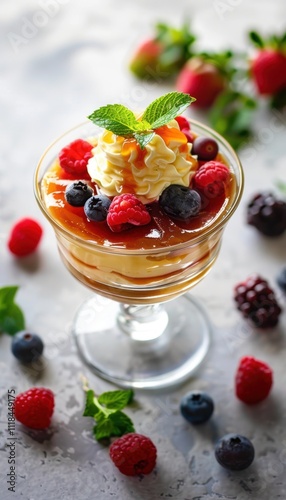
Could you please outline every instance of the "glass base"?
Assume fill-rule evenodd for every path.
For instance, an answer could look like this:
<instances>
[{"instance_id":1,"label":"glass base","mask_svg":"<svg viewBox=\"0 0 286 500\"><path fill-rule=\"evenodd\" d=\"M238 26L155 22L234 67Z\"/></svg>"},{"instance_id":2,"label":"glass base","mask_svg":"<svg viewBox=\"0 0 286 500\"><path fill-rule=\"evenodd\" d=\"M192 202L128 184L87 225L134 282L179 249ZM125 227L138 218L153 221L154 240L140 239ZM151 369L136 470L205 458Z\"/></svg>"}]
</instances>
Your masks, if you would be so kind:
<instances>
[{"instance_id":1,"label":"glass base","mask_svg":"<svg viewBox=\"0 0 286 500\"><path fill-rule=\"evenodd\" d=\"M122 328L120 324L121 304L98 295L94 296L83 304L77 313L73 326L73 331L80 356L86 365L98 376L119 386L127 388L148 389L158 389L179 384L188 378L199 366L206 356L210 343L211 326L205 312L193 298L186 294L162 305L164 311L167 315L164 331L158 336L149 336L145 340L131 337Z\"/></svg>"}]
</instances>

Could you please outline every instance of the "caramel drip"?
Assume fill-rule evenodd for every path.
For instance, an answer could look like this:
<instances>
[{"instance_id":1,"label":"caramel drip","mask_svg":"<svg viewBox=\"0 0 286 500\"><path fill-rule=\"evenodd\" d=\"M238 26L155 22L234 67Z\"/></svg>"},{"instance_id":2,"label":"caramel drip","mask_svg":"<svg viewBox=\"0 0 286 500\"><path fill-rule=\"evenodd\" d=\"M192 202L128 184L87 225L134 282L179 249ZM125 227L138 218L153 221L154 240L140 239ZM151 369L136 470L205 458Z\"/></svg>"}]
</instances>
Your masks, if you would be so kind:
<instances>
[{"instance_id":1,"label":"caramel drip","mask_svg":"<svg viewBox=\"0 0 286 500\"><path fill-rule=\"evenodd\" d=\"M182 144L182 145L186 145L187 143L187 139L185 135L179 129L175 128L170 128L166 125L163 126L156 129L156 134L160 136L164 141L168 147L171 142L175 141Z\"/></svg>"}]
</instances>

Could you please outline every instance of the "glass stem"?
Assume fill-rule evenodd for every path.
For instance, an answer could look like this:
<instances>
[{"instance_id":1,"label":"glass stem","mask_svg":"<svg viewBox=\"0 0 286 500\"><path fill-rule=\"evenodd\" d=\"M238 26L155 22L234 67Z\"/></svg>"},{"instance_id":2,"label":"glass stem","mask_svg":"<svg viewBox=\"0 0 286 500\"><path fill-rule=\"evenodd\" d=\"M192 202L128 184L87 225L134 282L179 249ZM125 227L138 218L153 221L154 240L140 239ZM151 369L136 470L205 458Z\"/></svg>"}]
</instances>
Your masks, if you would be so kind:
<instances>
[{"instance_id":1,"label":"glass stem","mask_svg":"<svg viewBox=\"0 0 286 500\"><path fill-rule=\"evenodd\" d=\"M132 340L138 341L143 343L157 339L162 335L168 324L168 314L161 304L142 305L135 305L121 304L119 313L117 319L119 327L126 333L129 335Z\"/></svg>"}]
</instances>

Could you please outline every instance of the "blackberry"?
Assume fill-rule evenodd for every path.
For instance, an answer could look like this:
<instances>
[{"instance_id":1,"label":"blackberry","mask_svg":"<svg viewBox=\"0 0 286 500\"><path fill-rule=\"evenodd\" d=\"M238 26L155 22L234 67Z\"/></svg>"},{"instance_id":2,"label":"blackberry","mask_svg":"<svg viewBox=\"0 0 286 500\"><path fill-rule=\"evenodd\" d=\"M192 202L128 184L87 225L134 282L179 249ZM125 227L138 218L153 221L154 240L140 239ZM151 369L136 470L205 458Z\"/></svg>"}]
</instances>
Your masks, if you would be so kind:
<instances>
[{"instance_id":1,"label":"blackberry","mask_svg":"<svg viewBox=\"0 0 286 500\"><path fill-rule=\"evenodd\" d=\"M271 237L280 236L286 229L286 202L279 200L271 193L267 192L265 193L260 193L255 195L248 204L247 209L247 223L253 226L264 235Z\"/></svg>"},{"instance_id":2,"label":"blackberry","mask_svg":"<svg viewBox=\"0 0 286 500\"><path fill-rule=\"evenodd\" d=\"M252 323L254 327L261 328L270 328L277 325L281 309L276 299L274 292L269 286L266 280L259 276L254 275L249 277L246 281L240 283L235 286L234 294L234 298L237 304L237 308L240 310L244 317L248 319Z\"/></svg>"}]
</instances>

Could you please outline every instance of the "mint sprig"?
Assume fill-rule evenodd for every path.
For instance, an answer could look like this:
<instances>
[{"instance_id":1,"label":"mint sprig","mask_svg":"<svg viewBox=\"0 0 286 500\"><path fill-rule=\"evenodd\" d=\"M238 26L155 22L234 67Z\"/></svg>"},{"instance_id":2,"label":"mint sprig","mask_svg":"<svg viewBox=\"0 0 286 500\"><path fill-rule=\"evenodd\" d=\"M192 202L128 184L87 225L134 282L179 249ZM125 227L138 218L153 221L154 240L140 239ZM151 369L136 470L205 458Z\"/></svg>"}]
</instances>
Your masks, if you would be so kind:
<instances>
[{"instance_id":1,"label":"mint sprig","mask_svg":"<svg viewBox=\"0 0 286 500\"><path fill-rule=\"evenodd\" d=\"M124 413L121 410L133 400L133 390L120 390L105 392L97 397L92 389L88 389L86 392L86 400L83 416L93 417L96 423L93 429L93 433L96 440L100 440L112 437L113 436L122 436L123 434L135 431L134 426L130 418Z\"/></svg>"},{"instance_id":2,"label":"mint sprig","mask_svg":"<svg viewBox=\"0 0 286 500\"><path fill-rule=\"evenodd\" d=\"M0 332L7 333L13 335L19 331L25 329L25 322L24 315L21 309L14 301L15 296L19 287L17 286L7 286L0 288Z\"/></svg>"},{"instance_id":3,"label":"mint sprig","mask_svg":"<svg viewBox=\"0 0 286 500\"><path fill-rule=\"evenodd\" d=\"M145 110L141 118L137 119L133 112L123 105L113 104L104 106L96 110L88 117L93 123L110 131L119 136L126 137L134 137L143 150L154 136L154 130L164 125L182 113L195 99L188 94L177 92L170 92L154 100Z\"/></svg>"}]
</instances>

